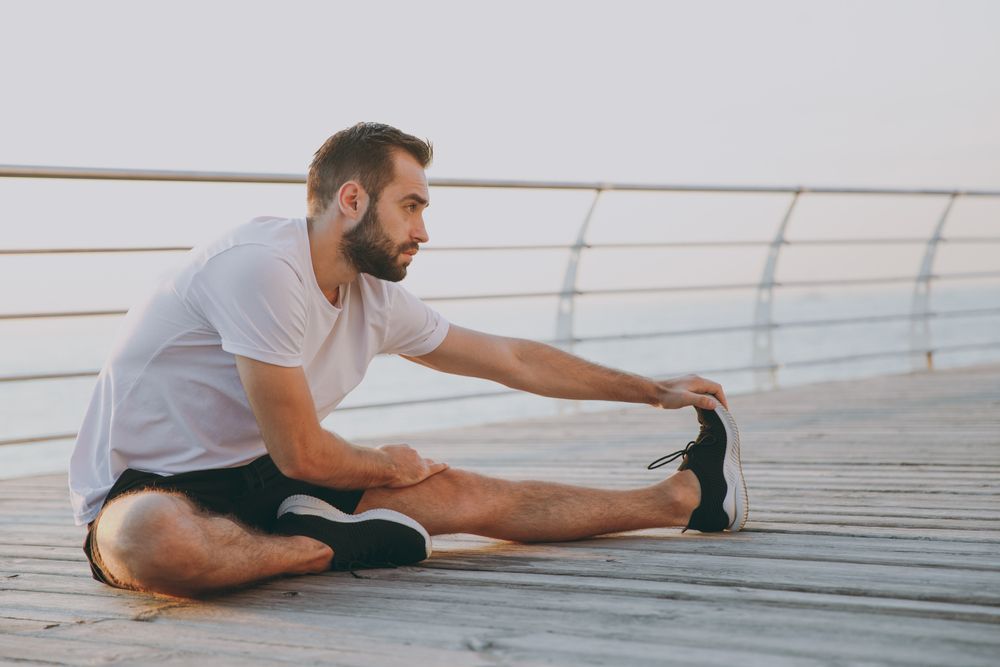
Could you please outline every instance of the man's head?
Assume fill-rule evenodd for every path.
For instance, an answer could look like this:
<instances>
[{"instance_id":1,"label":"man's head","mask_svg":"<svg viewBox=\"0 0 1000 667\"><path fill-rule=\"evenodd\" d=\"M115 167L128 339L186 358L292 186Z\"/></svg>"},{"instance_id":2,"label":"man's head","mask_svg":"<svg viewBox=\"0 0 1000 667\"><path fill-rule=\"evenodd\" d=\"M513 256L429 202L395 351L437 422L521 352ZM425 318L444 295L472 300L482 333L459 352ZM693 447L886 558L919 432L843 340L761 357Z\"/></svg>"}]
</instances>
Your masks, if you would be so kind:
<instances>
[{"instance_id":1,"label":"man's head","mask_svg":"<svg viewBox=\"0 0 1000 667\"><path fill-rule=\"evenodd\" d=\"M339 253L358 271L386 280L398 281L404 278L419 244L428 241L422 215L429 202L425 170L432 159L431 144L386 125L373 123L360 123L334 135L317 151L310 169L307 184L310 220L321 216L342 221Z\"/></svg>"},{"instance_id":2,"label":"man's head","mask_svg":"<svg viewBox=\"0 0 1000 667\"><path fill-rule=\"evenodd\" d=\"M367 194L373 204L377 201L383 189L394 177L394 153L401 150L409 154L425 170L433 159L433 149L431 144L388 125L379 123L359 123L331 136L315 154L309 169L307 184L308 214L312 218L318 216L336 201L340 188L349 181L357 181Z\"/></svg>"}]
</instances>

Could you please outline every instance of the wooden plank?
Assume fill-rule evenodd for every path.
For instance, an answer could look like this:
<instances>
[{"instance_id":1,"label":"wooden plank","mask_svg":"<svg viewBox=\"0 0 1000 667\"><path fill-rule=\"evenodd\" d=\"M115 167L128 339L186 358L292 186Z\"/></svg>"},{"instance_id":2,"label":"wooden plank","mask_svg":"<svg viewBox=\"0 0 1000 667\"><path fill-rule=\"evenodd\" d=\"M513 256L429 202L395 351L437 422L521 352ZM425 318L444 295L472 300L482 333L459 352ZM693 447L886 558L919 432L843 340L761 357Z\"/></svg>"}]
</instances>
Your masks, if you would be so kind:
<instances>
[{"instance_id":1,"label":"wooden plank","mask_svg":"<svg viewBox=\"0 0 1000 667\"><path fill-rule=\"evenodd\" d=\"M215 663L333 662L339 664L660 664L669 660L692 664L997 664L1000 652L1000 404L1000 366L825 384L733 398L741 428L752 509L750 532L714 537L661 529L557 545L520 545L461 535L436 539L436 555L423 567L366 572L363 580L339 574L284 579L204 601L183 601L116 591L92 581L79 548L84 530L70 525L64 476L0 481L0 661ZM428 455L489 474L625 488L656 482L667 473L644 471L646 461L683 445L697 431L692 413L641 408L540 419L401 437Z\"/></svg>"},{"instance_id":2,"label":"wooden plank","mask_svg":"<svg viewBox=\"0 0 1000 667\"><path fill-rule=\"evenodd\" d=\"M458 643L461 636L499 636L527 641L537 629L531 614L545 613L547 635L560 637L568 646L588 637L615 638L667 647L679 638L717 650L742 650L763 655L793 654L818 642L834 646L839 639L824 637L825 629L836 628L835 636L847 634L855 638L856 655L873 655L870 650L919 635L925 642L955 646L964 642L977 642L982 630L973 624L932 622L902 618L885 619L885 612L846 616L819 609L804 617L800 609L774 606L729 608L695 597L665 597L637 588L622 596L602 589L599 593L550 576L535 596L524 595L525 582L500 581L486 587L477 579L471 592L468 579L453 587L414 582L408 573L393 572L388 579L354 580L348 576L314 577L276 583L200 607L185 604L170 606L148 620L147 624L188 620L185 637L193 625L212 636L227 637L237 629L258 639L260 655L282 650L280 643L294 637L295 645L333 645L339 649L344 638L358 635L377 636L379 645L411 646L415 642ZM707 616L724 626L735 624L782 629L763 640L719 645L717 630L703 621ZM578 627L580 614L598 615L602 622L597 632ZM161 633L145 635L151 646L173 646L173 639ZM102 623L101 641L131 642L135 637L129 632L108 636ZM61 634L88 636L86 628L72 623ZM931 664L931 656L915 654L906 658L913 664ZM484 597L509 613L496 619L495 608L481 603ZM299 595L287 598L288 586L309 581L313 586L294 586ZM645 625L665 623L651 638ZM209 643L213 655L225 649ZM536 577L526 585L539 586Z\"/></svg>"},{"instance_id":3,"label":"wooden plank","mask_svg":"<svg viewBox=\"0 0 1000 667\"><path fill-rule=\"evenodd\" d=\"M1000 570L993 568L949 568L891 564L783 559L777 568L773 558L753 558L705 553L691 554L676 550L668 554L658 551L658 540L648 540L648 549L626 551L613 549L613 540L607 540L603 548L570 550L558 545L538 545L510 554L494 550L456 555L443 554L428 563L427 569L450 568L512 572L540 572L614 578L631 578L661 581L679 581L716 585L735 585L786 590L806 590L829 593L876 596L1000 605ZM16 568L21 577L9 579L0 572L0 590L21 590L33 585L27 573L87 572L85 563L50 561L26 561Z\"/></svg>"}]
</instances>

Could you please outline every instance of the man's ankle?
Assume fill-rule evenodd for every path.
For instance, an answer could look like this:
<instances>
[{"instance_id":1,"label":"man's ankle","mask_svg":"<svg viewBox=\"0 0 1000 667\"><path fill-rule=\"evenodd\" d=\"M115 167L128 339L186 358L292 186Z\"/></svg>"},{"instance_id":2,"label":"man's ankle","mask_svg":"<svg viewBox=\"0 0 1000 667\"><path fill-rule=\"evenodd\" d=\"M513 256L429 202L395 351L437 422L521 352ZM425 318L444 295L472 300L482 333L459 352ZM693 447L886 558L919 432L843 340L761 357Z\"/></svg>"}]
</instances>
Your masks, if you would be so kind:
<instances>
[{"instance_id":1,"label":"man's ankle","mask_svg":"<svg viewBox=\"0 0 1000 667\"><path fill-rule=\"evenodd\" d=\"M682 470L675 473L664 482L668 487L671 499L668 505L671 509L671 526L687 526L693 512L700 505L701 497L701 486L695 474L690 470Z\"/></svg>"},{"instance_id":2,"label":"man's ankle","mask_svg":"<svg viewBox=\"0 0 1000 667\"><path fill-rule=\"evenodd\" d=\"M332 548L320 541L306 536L297 535L286 538L294 541L295 552L301 556L302 560L292 574L320 573L330 570L334 553Z\"/></svg>"}]
</instances>

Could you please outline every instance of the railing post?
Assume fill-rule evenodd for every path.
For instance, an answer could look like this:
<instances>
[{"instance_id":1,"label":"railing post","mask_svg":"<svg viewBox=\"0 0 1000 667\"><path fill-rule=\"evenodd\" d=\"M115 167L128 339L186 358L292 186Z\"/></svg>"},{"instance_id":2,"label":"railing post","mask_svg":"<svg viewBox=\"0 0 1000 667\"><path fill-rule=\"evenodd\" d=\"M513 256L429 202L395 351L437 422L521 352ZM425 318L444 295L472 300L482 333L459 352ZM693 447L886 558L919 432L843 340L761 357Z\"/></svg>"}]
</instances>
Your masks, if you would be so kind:
<instances>
[{"instance_id":1,"label":"railing post","mask_svg":"<svg viewBox=\"0 0 1000 667\"><path fill-rule=\"evenodd\" d=\"M597 187L592 202L578 230L576 239L570 250L557 309L555 338L558 342L558 346L569 352L573 352L575 341L574 331L575 309L578 270L582 252L586 246L586 236L597 205L605 188ZM559 413L565 412L565 403L560 403Z\"/></svg>"},{"instance_id":2,"label":"railing post","mask_svg":"<svg viewBox=\"0 0 1000 667\"><path fill-rule=\"evenodd\" d=\"M910 341L912 365L914 370L933 370L933 353L929 320L930 314L930 298L933 276L933 266L935 261L937 248L942 239L942 232L954 204L960 193L955 191L950 196L944 209L927 243L919 271L915 281L911 308L910 331ZM918 353L924 351L924 362L919 361Z\"/></svg>"},{"instance_id":3,"label":"railing post","mask_svg":"<svg viewBox=\"0 0 1000 667\"><path fill-rule=\"evenodd\" d=\"M594 213L604 188L600 187L595 190L595 195L578 231L576 239L570 250L557 310L556 329L556 340L561 341L559 345L569 352L573 352L574 340L575 299L577 290L578 268L582 252L586 245L586 236Z\"/></svg>"},{"instance_id":4,"label":"railing post","mask_svg":"<svg viewBox=\"0 0 1000 667\"><path fill-rule=\"evenodd\" d=\"M777 372L773 346L773 290L777 264L782 246L786 243L785 236L790 219L803 191L799 189L795 193L770 245L767 258L756 293L753 338L752 365L758 369L754 371L755 388L759 390L772 389L777 386Z\"/></svg>"}]
</instances>

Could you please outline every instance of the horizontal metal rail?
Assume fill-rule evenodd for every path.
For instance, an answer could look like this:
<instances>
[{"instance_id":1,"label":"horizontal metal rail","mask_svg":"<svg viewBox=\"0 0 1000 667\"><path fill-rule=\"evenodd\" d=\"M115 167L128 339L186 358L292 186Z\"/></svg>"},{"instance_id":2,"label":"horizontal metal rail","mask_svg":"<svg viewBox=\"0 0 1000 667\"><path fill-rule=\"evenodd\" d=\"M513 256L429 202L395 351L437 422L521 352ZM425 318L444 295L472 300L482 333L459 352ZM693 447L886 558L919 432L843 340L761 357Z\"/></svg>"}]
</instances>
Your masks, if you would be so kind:
<instances>
[{"instance_id":1,"label":"horizontal metal rail","mask_svg":"<svg viewBox=\"0 0 1000 667\"><path fill-rule=\"evenodd\" d=\"M46 434L37 436L13 438L0 440L0 446L26 444L55 441L60 440L75 439L78 434L74 432L70 433Z\"/></svg>"},{"instance_id":2,"label":"horizontal metal rail","mask_svg":"<svg viewBox=\"0 0 1000 667\"><path fill-rule=\"evenodd\" d=\"M601 296L631 294L645 294L705 291L735 291L759 288L762 283L752 283L614 288L587 290L476 294L472 295L448 295L423 297L424 302L444 302L511 299L552 298L570 296ZM912 282L912 276L890 276L875 278L779 281L763 284L776 288L804 288L842 286L861 286ZM0 313L0 320L16 320L126 315L127 309L108 310L35 312L31 313ZM1000 271L981 271L932 275L934 280L962 280L1000 277Z\"/></svg>"},{"instance_id":3,"label":"horizontal metal rail","mask_svg":"<svg viewBox=\"0 0 1000 667\"><path fill-rule=\"evenodd\" d=\"M761 282L748 283L712 284L669 286L613 288L586 290L507 293L495 293L479 295L453 295L424 297L422 301L431 302L532 298L545 298L569 296L600 296L626 294L639 294L759 289ZM778 288L804 288L838 286L857 286L902 283L912 283L912 276L890 276L875 278L778 281L762 284ZM932 279L975 279L1000 277L1000 271L982 271L945 274L935 274Z\"/></svg>"},{"instance_id":4,"label":"horizontal metal rail","mask_svg":"<svg viewBox=\"0 0 1000 667\"><path fill-rule=\"evenodd\" d=\"M99 168L23 165L0 165L0 177L83 180L146 181L173 182L230 183L265 184L305 184L305 175L292 173L265 173L214 171L204 171L116 168Z\"/></svg>"},{"instance_id":5,"label":"horizontal metal rail","mask_svg":"<svg viewBox=\"0 0 1000 667\"><path fill-rule=\"evenodd\" d=\"M598 342L637 340L702 335L737 333L768 328L775 330L797 328L821 327L863 324L871 324L918 319L938 319L1000 316L1000 307L968 309L946 311L937 311L917 314L907 313L786 321L760 325L752 324L667 330L633 333L624 333L557 339L547 339L542 342L553 344L566 344L571 343L582 344ZM99 370L80 370L82 371L26 374L0 376L0 383L22 382L44 380L58 380L95 377L99 374Z\"/></svg>"},{"instance_id":6,"label":"horizontal metal rail","mask_svg":"<svg viewBox=\"0 0 1000 667\"><path fill-rule=\"evenodd\" d=\"M823 365L873 359L906 356L921 356L929 354L982 350L1000 348L1000 341L990 341L991 342L957 344L920 349L892 350L833 357L793 360L777 363L778 368L788 368Z\"/></svg>"},{"instance_id":7,"label":"horizontal metal rail","mask_svg":"<svg viewBox=\"0 0 1000 667\"><path fill-rule=\"evenodd\" d=\"M139 253L162 252L185 252L191 250L191 246L138 246L134 247L101 247L79 248L31 248L9 249L0 249L0 256L64 254L94 254L117 253Z\"/></svg>"},{"instance_id":8,"label":"horizontal metal rail","mask_svg":"<svg viewBox=\"0 0 1000 667\"><path fill-rule=\"evenodd\" d=\"M745 247L771 247L774 241L766 240L702 240L700 241L655 241L604 243L585 243L579 246L586 250L629 249ZM832 238L784 240L780 244L784 246L827 246L850 245L922 245L927 243L926 238L900 237L873 237L871 238ZM421 252L437 252L458 251L462 252L491 251L568 250L578 246L571 244L524 244L520 245L478 246L428 246L421 248ZM943 243L1000 243L1000 236L988 236L984 237L952 237L939 239Z\"/></svg>"},{"instance_id":9,"label":"horizontal metal rail","mask_svg":"<svg viewBox=\"0 0 1000 667\"><path fill-rule=\"evenodd\" d=\"M688 185L670 185L639 183L504 180L433 178L429 180L431 186L464 188L483 188L537 190L566 190L650 192L678 192L746 194L780 194L801 193L847 195L891 195L989 197L1000 196L1000 190L972 189L857 187L723 185L692 184ZM36 165L0 165L0 177L17 178L72 179L97 180L275 184L305 184L306 174L209 171L69 167Z\"/></svg>"},{"instance_id":10,"label":"horizontal metal rail","mask_svg":"<svg viewBox=\"0 0 1000 667\"><path fill-rule=\"evenodd\" d=\"M580 246L584 250L681 248L756 247L770 247L774 243L766 240L722 240L714 241L641 242L617 243L588 243ZM183 252L192 250L192 246L136 246L128 247L46 248L22 248L0 249L0 256L72 254L133 253ZM897 245L926 244L926 239L900 237L896 238L860 238L784 240L780 245L789 246L885 245ZM472 246L429 246L421 248L421 252L466 252L570 250L577 246L570 244L521 244L517 245ZM964 237L941 238L940 243L966 244L1000 243L1000 236Z\"/></svg>"},{"instance_id":11,"label":"horizontal metal rail","mask_svg":"<svg viewBox=\"0 0 1000 667\"><path fill-rule=\"evenodd\" d=\"M625 333L577 337L572 339L553 339L544 341L553 344L606 342L620 340L637 340L673 337L735 333L765 329L779 330L784 329L884 323L895 321L907 321L915 319L938 319L992 316L1000 316L1000 308L983 308L948 311L938 311L918 314L908 313L805 320L798 320L760 324L735 325L689 329L679 329L634 333Z\"/></svg>"},{"instance_id":12,"label":"horizontal metal rail","mask_svg":"<svg viewBox=\"0 0 1000 667\"><path fill-rule=\"evenodd\" d=\"M56 380L61 380L96 377L99 373L99 370L86 370L63 372L20 374L0 376L0 383L9 383L35 381Z\"/></svg>"},{"instance_id":13,"label":"horizontal metal rail","mask_svg":"<svg viewBox=\"0 0 1000 667\"><path fill-rule=\"evenodd\" d=\"M129 312L125 309L115 309L113 310L71 311L57 311L30 313L14 313L0 314L0 321L8 320L44 319L57 318L93 317L106 316L121 316Z\"/></svg>"},{"instance_id":14,"label":"horizontal metal rail","mask_svg":"<svg viewBox=\"0 0 1000 667\"><path fill-rule=\"evenodd\" d=\"M891 350L823 358L796 360L766 365L750 365L699 370L701 375L716 375L765 370L835 364L848 362L931 354L1000 348L1000 341L994 342L962 344L915 350ZM382 402L343 406L338 408L339 412L440 403L460 400L522 394L525 393L512 389L499 390L439 396L402 401ZM0 440L0 446L36 443L74 439L78 433L72 432L6 439ZM681 370L671 373L657 375L662 378L673 377L688 372Z\"/></svg>"}]
</instances>

